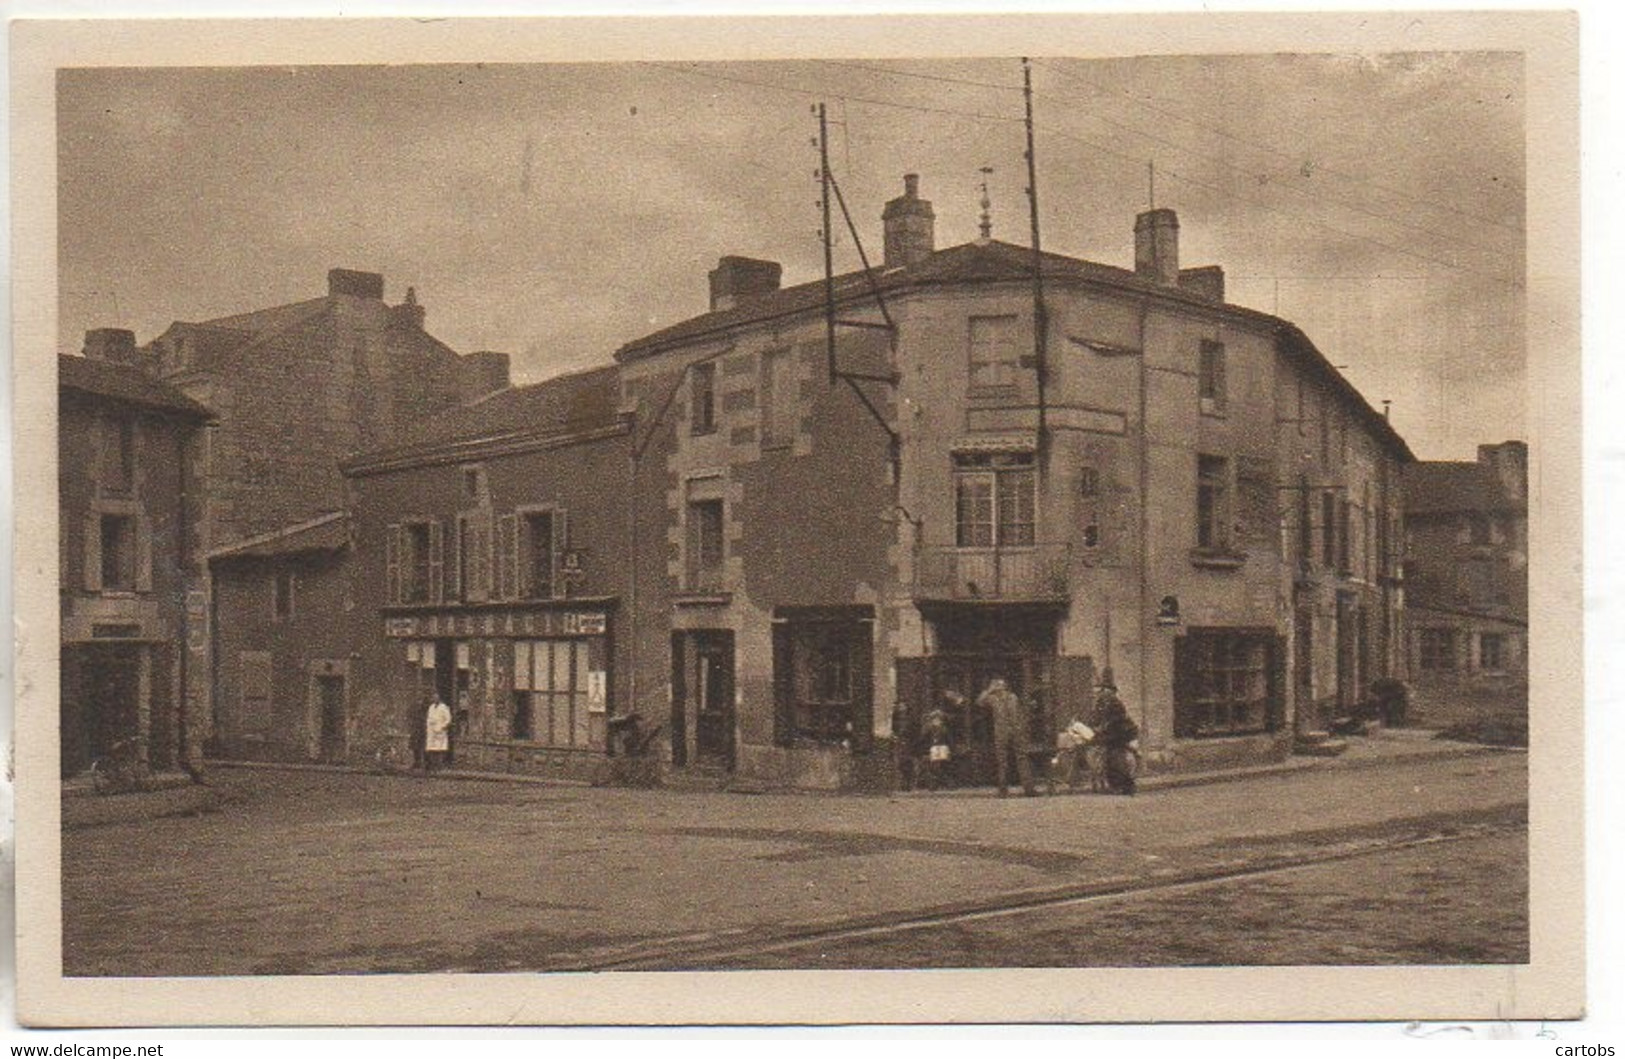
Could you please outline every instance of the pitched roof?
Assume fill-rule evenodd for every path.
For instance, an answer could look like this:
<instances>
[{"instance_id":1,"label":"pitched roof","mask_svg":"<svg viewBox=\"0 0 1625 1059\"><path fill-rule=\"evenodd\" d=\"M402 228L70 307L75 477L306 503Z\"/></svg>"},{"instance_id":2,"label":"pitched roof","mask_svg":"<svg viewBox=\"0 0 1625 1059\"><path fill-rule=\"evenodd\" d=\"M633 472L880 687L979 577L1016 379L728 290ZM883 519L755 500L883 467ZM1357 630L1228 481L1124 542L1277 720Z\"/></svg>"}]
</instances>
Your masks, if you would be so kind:
<instances>
[{"instance_id":1,"label":"pitched roof","mask_svg":"<svg viewBox=\"0 0 1625 1059\"><path fill-rule=\"evenodd\" d=\"M346 471L359 471L422 457L441 456L504 442L567 436L617 426L619 398L618 369L614 364L554 377L543 382L505 389L473 402L450 409L403 433L398 444L359 454L344 464Z\"/></svg>"},{"instance_id":2,"label":"pitched roof","mask_svg":"<svg viewBox=\"0 0 1625 1059\"><path fill-rule=\"evenodd\" d=\"M1384 416L1375 410L1298 327L1281 318L1245 307L1214 301L1193 291L1154 282L1130 270L1045 251L1042 255L1042 271L1047 280L1075 280L1097 283L1245 318L1275 332L1287 354L1298 358L1350 402L1365 425L1404 462L1414 461L1413 453ZM838 304L869 300L876 285L883 294L907 289L965 283L1032 280L1032 248L990 239L944 248L909 266L875 270L873 278L861 270L834 277L835 300ZM774 319L792 316L821 308L826 297L822 279L750 298L733 308L705 313L626 343L615 355L618 362L648 358L676 345Z\"/></svg>"},{"instance_id":3,"label":"pitched roof","mask_svg":"<svg viewBox=\"0 0 1625 1059\"><path fill-rule=\"evenodd\" d=\"M227 329L252 333L279 330L315 315L328 307L331 298L324 296L308 300L239 314L235 314L198 322L200 326Z\"/></svg>"},{"instance_id":4,"label":"pitched roof","mask_svg":"<svg viewBox=\"0 0 1625 1059\"><path fill-rule=\"evenodd\" d=\"M83 393L110 400L179 414L201 420L214 418L210 410L175 388L155 378L139 367L119 364L73 355L59 355L59 388Z\"/></svg>"},{"instance_id":5,"label":"pitched roof","mask_svg":"<svg viewBox=\"0 0 1625 1059\"><path fill-rule=\"evenodd\" d=\"M341 551L349 545L349 529L348 516L343 512L333 512L268 533L245 539L217 549L208 554L210 562L223 559L265 558L303 554Z\"/></svg>"},{"instance_id":6,"label":"pitched roof","mask_svg":"<svg viewBox=\"0 0 1625 1059\"><path fill-rule=\"evenodd\" d=\"M1476 462L1427 461L1416 463L1406 468L1404 474L1405 511L1408 516L1469 513L1514 513L1524 511L1527 504L1508 493L1500 478L1490 466Z\"/></svg>"}]
</instances>

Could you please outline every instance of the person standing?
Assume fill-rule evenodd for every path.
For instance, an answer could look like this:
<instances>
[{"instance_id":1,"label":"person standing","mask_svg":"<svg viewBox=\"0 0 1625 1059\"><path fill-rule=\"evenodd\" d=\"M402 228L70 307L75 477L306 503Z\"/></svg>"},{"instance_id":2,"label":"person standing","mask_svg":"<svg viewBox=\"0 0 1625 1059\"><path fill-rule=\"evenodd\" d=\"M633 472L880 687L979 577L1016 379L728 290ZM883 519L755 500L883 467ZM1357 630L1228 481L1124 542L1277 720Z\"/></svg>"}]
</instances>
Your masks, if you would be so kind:
<instances>
[{"instance_id":1,"label":"person standing","mask_svg":"<svg viewBox=\"0 0 1625 1059\"><path fill-rule=\"evenodd\" d=\"M449 751L450 743L450 731L453 721L451 710L440 697L436 696L425 717L425 772L431 772L442 767Z\"/></svg>"},{"instance_id":2,"label":"person standing","mask_svg":"<svg viewBox=\"0 0 1625 1059\"><path fill-rule=\"evenodd\" d=\"M1113 794L1134 795L1136 788L1138 727L1128 714L1125 706L1118 695L1111 671L1109 667L1103 671L1096 699L1097 723L1095 741L1103 749L1106 790Z\"/></svg>"},{"instance_id":3,"label":"person standing","mask_svg":"<svg viewBox=\"0 0 1625 1059\"><path fill-rule=\"evenodd\" d=\"M991 714L993 725L993 738L999 796L1008 796L1009 758L1014 757L1018 776L1025 796L1031 797L1036 795L1029 752L1030 740L1024 706L1019 697L1009 690L1003 678L995 677L990 680L987 688L978 700L978 705Z\"/></svg>"}]
</instances>

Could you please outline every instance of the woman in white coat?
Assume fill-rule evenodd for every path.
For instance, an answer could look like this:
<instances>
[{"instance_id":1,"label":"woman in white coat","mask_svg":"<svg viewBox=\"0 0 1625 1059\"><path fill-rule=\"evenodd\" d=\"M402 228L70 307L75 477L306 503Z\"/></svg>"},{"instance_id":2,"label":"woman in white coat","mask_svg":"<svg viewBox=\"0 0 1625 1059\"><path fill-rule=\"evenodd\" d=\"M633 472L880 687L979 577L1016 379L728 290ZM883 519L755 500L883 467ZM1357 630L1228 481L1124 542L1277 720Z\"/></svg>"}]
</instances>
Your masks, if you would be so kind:
<instances>
[{"instance_id":1,"label":"woman in white coat","mask_svg":"<svg viewBox=\"0 0 1625 1059\"><path fill-rule=\"evenodd\" d=\"M430 773L443 764L449 750L449 733L453 720L451 711L445 702L437 696L426 713L425 722L425 770Z\"/></svg>"}]
</instances>

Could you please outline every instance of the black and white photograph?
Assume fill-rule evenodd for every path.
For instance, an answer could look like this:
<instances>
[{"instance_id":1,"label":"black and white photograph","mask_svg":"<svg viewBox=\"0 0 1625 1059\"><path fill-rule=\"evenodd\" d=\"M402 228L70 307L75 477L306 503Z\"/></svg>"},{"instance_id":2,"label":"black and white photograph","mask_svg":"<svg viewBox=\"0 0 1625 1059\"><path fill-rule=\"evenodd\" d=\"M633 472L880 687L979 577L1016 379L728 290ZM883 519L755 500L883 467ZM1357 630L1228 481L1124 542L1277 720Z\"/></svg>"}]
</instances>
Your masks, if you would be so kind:
<instances>
[{"instance_id":1,"label":"black and white photograph","mask_svg":"<svg viewBox=\"0 0 1625 1059\"><path fill-rule=\"evenodd\" d=\"M1008 50L958 26L959 54L870 48L847 26L812 55L507 58L258 60L56 62L51 73L50 301L16 358L54 383L55 427L41 453L55 488L54 598L31 639L57 628L41 768L53 769L60 983L302 979L496 975L730 983L733 971L1113 970L1322 969L1424 973L1579 974L1542 958L1531 870L1531 775L1541 755L1576 738L1581 702L1531 674L1580 629L1558 577L1531 603L1531 569L1550 562L1531 512L1568 501L1577 351L1568 293L1531 285L1532 121L1552 96L1505 31L1445 47L1098 48L1076 33L1027 33ZM1069 993L1051 1017L1111 1022L1111 1006ZM1296 1011L1283 983L1272 1005L1231 998L1244 1018ZM1576 1015L1575 996L1528 986L1553 1018ZM1527 15L1562 42L1569 22Z\"/></svg>"}]
</instances>

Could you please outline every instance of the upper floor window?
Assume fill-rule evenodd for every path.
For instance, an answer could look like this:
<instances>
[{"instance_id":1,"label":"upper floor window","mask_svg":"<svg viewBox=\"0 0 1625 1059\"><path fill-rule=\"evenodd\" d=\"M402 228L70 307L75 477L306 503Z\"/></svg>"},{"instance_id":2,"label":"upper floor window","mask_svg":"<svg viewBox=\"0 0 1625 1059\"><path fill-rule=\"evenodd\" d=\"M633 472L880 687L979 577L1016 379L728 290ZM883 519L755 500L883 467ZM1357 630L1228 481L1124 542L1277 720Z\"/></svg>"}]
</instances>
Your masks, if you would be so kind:
<instances>
[{"instance_id":1,"label":"upper floor window","mask_svg":"<svg viewBox=\"0 0 1625 1059\"><path fill-rule=\"evenodd\" d=\"M100 421L99 484L105 492L128 493L133 489L135 474L135 422L130 416L107 416Z\"/></svg>"},{"instance_id":2,"label":"upper floor window","mask_svg":"<svg viewBox=\"0 0 1625 1059\"><path fill-rule=\"evenodd\" d=\"M1481 633L1479 639L1479 668L1484 671L1499 672L1506 668L1506 647L1504 635L1499 633Z\"/></svg>"},{"instance_id":3,"label":"upper floor window","mask_svg":"<svg viewBox=\"0 0 1625 1059\"><path fill-rule=\"evenodd\" d=\"M1222 413L1226 407L1226 353L1224 343L1204 339L1200 344L1199 389L1201 411L1210 414Z\"/></svg>"},{"instance_id":4,"label":"upper floor window","mask_svg":"<svg viewBox=\"0 0 1625 1059\"><path fill-rule=\"evenodd\" d=\"M1032 452L959 454L955 457L956 515L956 544L960 547L1024 547L1034 545L1036 536L1036 478Z\"/></svg>"},{"instance_id":5,"label":"upper floor window","mask_svg":"<svg viewBox=\"0 0 1625 1059\"><path fill-rule=\"evenodd\" d=\"M103 514L100 518L100 570L102 591L136 591L138 556L136 520L134 516L123 514Z\"/></svg>"},{"instance_id":6,"label":"upper floor window","mask_svg":"<svg viewBox=\"0 0 1625 1059\"><path fill-rule=\"evenodd\" d=\"M724 502L721 498L690 499L687 512L687 566L688 588L699 591L714 591L722 588L724 565Z\"/></svg>"},{"instance_id":7,"label":"upper floor window","mask_svg":"<svg viewBox=\"0 0 1625 1059\"><path fill-rule=\"evenodd\" d=\"M1447 671L1456 669L1455 650L1455 636L1453 628L1420 628L1418 639L1418 662L1421 669L1427 671Z\"/></svg>"},{"instance_id":8,"label":"upper floor window","mask_svg":"<svg viewBox=\"0 0 1625 1059\"><path fill-rule=\"evenodd\" d=\"M421 520L389 526L386 559L389 599L396 604L439 602L443 597L442 581L444 566L443 535L441 524L436 521Z\"/></svg>"},{"instance_id":9,"label":"upper floor window","mask_svg":"<svg viewBox=\"0 0 1625 1059\"><path fill-rule=\"evenodd\" d=\"M794 351L788 348L767 350L762 356L759 406L760 410L760 436L763 447L781 447L793 443L797 425L796 380L795 376L796 362Z\"/></svg>"},{"instance_id":10,"label":"upper floor window","mask_svg":"<svg viewBox=\"0 0 1625 1059\"><path fill-rule=\"evenodd\" d=\"M1017 383L1020 354L1017 342L1017 316L971 316L969 324L969 378L971 392L996 392L1013 388Z\"/></svg>"},{"instance_id":11,"label":"upper floor window","mask_svg":"<svg viewBox=\"0 0 1625 1059\"><path fill-rule=\"evenodd\" d=\"M273 615L276 620L286 620L292 617L294 608L294 577L291 571L280 570L275 573L273 580Z\"/></svg>"},{"instance_id":12,"label":"upper floor window","mask_svg":"<svg viewBox=\"0 0 1625 1059\"><path fill-rule=\"evenodd\" d=\"M1197 482L1197 544L1199 548L1218 550L1230 547L1229 519L1230 493L1229 483L1230 469L1229 461L1225 457L1199 454Z\"/></svg>"},{"instance_id":13,"label":"upper floor window","mask_svg":"<svg viewBox=\"0 0 1625 1059\"><path fill-rule=\"evenodd\" d=\"M519 558L522 590L526 598L539 599L551 598L556 595L556 577L558 538L555 513L550 511L524 513L520 544L522 553Z\"/></svg>"},{"instance_id":14,"label":"upper floor window","mask_svg":"<svg viewBox=\"0 0 1625 1059\"><path fill-rule=\"evenodd\" d=\"M693 365L690 370L691 404L691 432L695 435L706 435L715 432L717 426L716 417L716 366L714 361L706 361Z\"/></svg>"}]
</instances>

